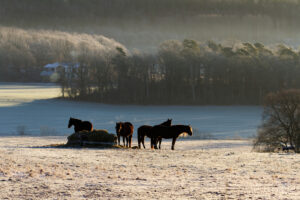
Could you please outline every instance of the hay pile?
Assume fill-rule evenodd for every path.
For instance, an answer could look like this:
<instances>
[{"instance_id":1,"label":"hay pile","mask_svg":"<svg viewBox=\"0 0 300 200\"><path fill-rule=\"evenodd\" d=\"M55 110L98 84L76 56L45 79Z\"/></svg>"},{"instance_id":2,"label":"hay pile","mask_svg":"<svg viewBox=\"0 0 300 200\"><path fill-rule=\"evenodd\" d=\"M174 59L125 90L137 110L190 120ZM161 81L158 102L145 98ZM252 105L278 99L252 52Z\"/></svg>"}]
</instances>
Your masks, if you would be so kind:
<instances>
[{"instance_id":1,"label":"hay pile","mask_svg":"<svg viewBox=\"0 0 300 200\"><path fill-rule=\"evenodd\" d=\"M67 146L78 146L97 147L111 147L116 144L117 138L115 134L111 134L106 131L108 130L93 130L92 132L84 131L74 133L66 138L68 139Z\"/></svg>"}]
</instances>

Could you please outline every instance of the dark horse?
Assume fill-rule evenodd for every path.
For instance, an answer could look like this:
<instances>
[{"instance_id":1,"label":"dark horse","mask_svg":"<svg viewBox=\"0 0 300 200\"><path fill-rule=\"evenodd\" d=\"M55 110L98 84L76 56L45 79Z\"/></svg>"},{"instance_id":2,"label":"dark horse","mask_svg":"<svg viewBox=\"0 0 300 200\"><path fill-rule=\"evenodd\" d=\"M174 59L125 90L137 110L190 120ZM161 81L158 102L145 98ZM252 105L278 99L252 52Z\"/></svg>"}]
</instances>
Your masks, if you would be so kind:
<instances>
[{"instance_id":1,"label":"dark horse","mask_svg":"<svg viewBox=\"0 0 300 200\"><path fill-rule=\"evenodd\" d=\"M118 145L120 145L120 136L124 137L123 138L123 144L125 147L125 137L126 139L126 147L131 147L133 131L134 131L134 126L129 122L117 122L115 127L117 135L118 141Z\"/></svg>"},{"instance_id":2,"label":"dark horse","mask_svg":"<svg viewBox=\"0 0 300 200\"><path fill-rule=\"evenodd\" d=\"M183 125L174 125L169 127L160 125L156 125L158 126L155 126L150 129L151 139L151 148L153 148L157 149L157 143L161 138L170 139L172 138L172 144L171 149L174 150L175 143L177 138L181 135L185 133L186 133L191 136L192 136L193 133L192 128L191 126Z\"/></svg>"},{"instance_id":3,"label":"dark horse","mask_svg":"<svg viewBox=\"0 0 300 200\"><path fill-rule=\"evenodd\" d=\"M72 125L74 125L74 130L75 132L84 131L84 130L87 131L91 131L93 130L93 126L91 122L87 121L83 121L78 119L72 118L69 119L68 128L71 128Z\"/></svg>"},{"instance_id":4,"label":"dark horse","mask_svg":"<svg viewBox=\"0 0 300 200\"><path fill-rule=\"evenodd\" d=\"M141 142L144 148L145 148L144 142L145 138L146 135L147 137L151 138L150 131L150 129L153 127L148 125L142 125L144 126L140 126L137 131L138 135L138 147L141 148ZM168 126L171 126L172 120L173 119L168 119L168 120L158 125ZM159 149L161 146L161 139L157 142L159 142Z\"/></svg>"}]
</instances>

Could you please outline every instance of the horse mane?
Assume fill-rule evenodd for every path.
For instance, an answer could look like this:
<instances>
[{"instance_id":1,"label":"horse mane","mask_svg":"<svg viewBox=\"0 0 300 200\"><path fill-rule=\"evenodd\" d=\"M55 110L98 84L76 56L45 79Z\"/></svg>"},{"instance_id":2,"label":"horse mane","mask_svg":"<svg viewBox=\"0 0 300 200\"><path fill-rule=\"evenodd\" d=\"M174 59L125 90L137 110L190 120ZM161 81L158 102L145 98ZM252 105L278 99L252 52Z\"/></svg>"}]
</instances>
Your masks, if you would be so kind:
<instances>
[{"instance_id":1,"label":"horse mane","mask_svg":"<svg viewBox=\"0 0 300 200\"><path fill-rule=\"evenodd\" d=\"M82 120L70 117L70 119L71 121L82 122Z\"/></svg>"},{"instance_id":2,"label":"horse mane","mask_svg":"<svg viewBox=\"0 0 300 200\"><path fill-rule=\"evenodd\" d=\"M158 125L169 126L172 124L172 119L167 119L166 121Z\"/></svg>"}]
</instances>

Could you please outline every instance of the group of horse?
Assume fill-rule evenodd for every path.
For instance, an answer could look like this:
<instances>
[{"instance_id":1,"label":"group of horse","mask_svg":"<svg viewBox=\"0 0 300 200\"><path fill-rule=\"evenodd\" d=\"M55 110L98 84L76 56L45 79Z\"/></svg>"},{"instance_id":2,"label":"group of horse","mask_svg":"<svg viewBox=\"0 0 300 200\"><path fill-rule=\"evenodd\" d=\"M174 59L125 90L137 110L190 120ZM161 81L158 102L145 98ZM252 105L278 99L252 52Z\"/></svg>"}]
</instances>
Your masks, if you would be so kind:
<instances>
[{"instance_id":1,"label":"group of horse","mask_svg":"<svg viewBox=\"0 0 300 200\"><path fill-rule=\"evenodd\" d=\"M150 138L151 148L160 149L161 147L162 138L167 139L172 139L172 144L171 149L174 150L175 143L178 137L185 134L192 136L193 132L192 127L188 125L172 125L172 119L168 119L168 120L160 124L153 126L147 125L143 125L139 127L137 131L138 147L141 148L141 143L145 149L145 145L144 142L146 137ZM118 145L120 145L120 138L123 137L123 144L125 147L125 139L126 141L126 147L131 147L132 141L132 137L134 130L134 126L129 122L117 122L115 127L117 138ZM74 126L74 132L85 131L93 131L93 126L91 122L87 121L83 121L74 118L70 118L69 121L68 128Z\"/></svg>"}]
</instances>

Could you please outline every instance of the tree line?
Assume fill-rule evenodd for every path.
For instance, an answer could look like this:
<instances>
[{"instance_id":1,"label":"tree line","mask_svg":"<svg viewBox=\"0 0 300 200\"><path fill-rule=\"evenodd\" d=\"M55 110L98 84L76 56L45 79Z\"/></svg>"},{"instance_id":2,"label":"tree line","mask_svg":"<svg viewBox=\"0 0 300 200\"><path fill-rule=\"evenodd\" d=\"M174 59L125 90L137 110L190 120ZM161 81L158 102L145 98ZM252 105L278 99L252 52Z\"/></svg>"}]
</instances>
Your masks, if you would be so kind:
<instances>
[{"instance_id":1,"label":"tree line","mask_svg":"<svg viewBox=\"0 0 300 200\"><path fill-rule=\"evenodd\" d=\"M284 45L278 45L274 48L267 47L260 43L238 43L228 46L211 41L203 43L193 40L187 39L183 41L172 40L161 43L158 54L127 53L121 48L117 46L117 53L113 55L89 58L88 56L81 57L80 61L81 67L69 78L62 74L60 81L65 96L72 99L85 100L108 103L137 104L185 104L192 105L215 104L219 105L238 104L261 104L265 95L270 92L277 91L281 89L300 88L300 76L299 51Z\"/></svg>"}]
</instances>

